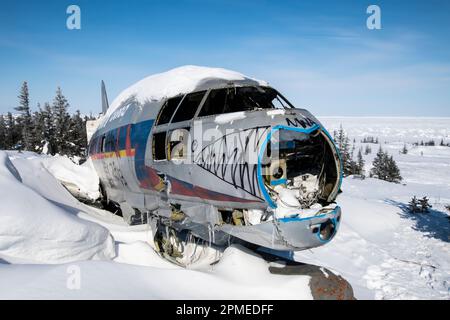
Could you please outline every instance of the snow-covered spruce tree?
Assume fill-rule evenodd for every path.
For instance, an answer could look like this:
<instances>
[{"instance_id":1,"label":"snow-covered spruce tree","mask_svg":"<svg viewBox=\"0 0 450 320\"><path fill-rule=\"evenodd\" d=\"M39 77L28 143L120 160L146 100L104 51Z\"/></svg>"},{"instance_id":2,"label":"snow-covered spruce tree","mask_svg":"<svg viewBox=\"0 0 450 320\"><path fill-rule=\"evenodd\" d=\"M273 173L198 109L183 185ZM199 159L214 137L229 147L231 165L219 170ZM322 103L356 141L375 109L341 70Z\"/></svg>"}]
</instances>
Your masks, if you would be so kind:
<instances>
[{"instance_id":1,"label":"snow-covered spruce tree","mask_svg":"<svg viewBox=\"0 0 450 320\"><path fill-rule=\"evenodd\" d=\"M357 174L361 175L365 175L364 168L365 162L362 155L362 148L360 148L358 152L357 159Z\"/></svg>"},{"instance_id":2,"label":"snow-covered spruce tree","mask_svg":"<svg viewBox=\"0 0 450 320\"><path fill-rule=\"evenodd\" d=\"M60 87L58 87L56 93L53 103L52 108L53 117L54 125L54 137L55 143L53 153L58 153L64 155L71 155L71 146L69 140L69 136L70 116L68 112L69 104L66 98L62 93Z\"/></svg>"},{"instance_id":3,"label":"snow-covered spruce tree","mask_svg":"<svg viewBox=\"0 0 450 320\"><path fill-rule=\"evenodd\" d=\"M353 155L350 148L350 143L348 137L343 129L341 124L339 131L334 133L334 139L337 145L340 152L343 166L344 177L356 173L357 164L353 159Z\"/></svg>"},{"instance_id":4,"label":"snow-covered spruce tree","mask_svg":"<svg viewBox=\"0 0 450 320\"><path fill-rule=\"evenodd\" d=\"M420 212L419 203L419 202L415 195L408 204L408 209L410 213L415 213Z\"/></svg>"},{"instance_id":5,"label":"snow-covered spruce tree","mask_svg":"<svg viewBox=\"0 0 450 320\"><path fill-rule=\"evenodd\" d=\"M420 211L423 213L428 213L430 208L432 208L432 205L429 204L429 200L426 196L421 199L419 199L419 203Z\"/></svg>"},{"instance_id":6,"label":"snow-covered spruce tree","mask_svg":"<svg viewBox=\"0 0 450 320\"><path fill-rule=\"evenodd\" d=\"M373 167L370 172L370 177L375 177L382 180L386 180L386 165L385 163L386 159L386 155L380 145L380 147L372 163Z\"/></svg>"},{"instance_id":7,"label":"snow-covered spruce tree","mask_svg":"<svg viewBox=\"0 0 450 320\"><path fill-rule=\"evenodd\" d=\"M390 182L399 183L401 182L402 178L400 174L400 171L394 159L393 160L393 156L388 156L386 153L386 160L385 158L386 164L386 171L387 177L386 175L386 180Z\"/></svg>"},{"instance_id":8,"label":"snow-covered spruce tree","mask_svg":"<svg viewBox=\"0 0 450 320\"><path fill-rule=\"evenodd\" d=\"M18 144L19 144L21 138L20 129L17 125L15 120L11 112L8 112L5 120L5 124L7 129L5 140L6 149L16 149Z\"/></svg>"},{"instance_id":9,"label":"snow-covered spruce tree","mask_svg":"<svg viewBox=\"0 0 450 320\"><path fill-rule=\"evenodd\" d=\"M5 122L3 115L0 115L0 150L4 150L7 149L6 142L6 138L7 130Z\"/></svg>"},{"instance_id":10,"label":"snow-covered spruce tree","mask_svg":"<svg viewBox=\"0 0 450 320\"><path fill-rule=\"evenodd\" d=\"M42 152L45 142L45 122L44 113L39 103L38 104L38 111L34 112L32 119L33 119L33 137L34 151L40 153Z\"/></svg>"},{"instance_id":11,"label":"snow-covered spruce tree","mask_svg":"<svg viewBox=\"0 0 450 320\"><path fill-rule=\"evenodd\" d=\"M372 151L369 145L366 145L364 153L366 154L364 155L367 155L371 153Z\"/></svg>"},{"instance_id":12,"label":"snow-covered spruce tree","mask_svg":"<svg viewBox=\"0 0 450 320\"><path fill-rule=\"evenodd\" d=\"M19 101L19 105L15 109L19 114L17 121L19 129L21 136L20 143L21 141L21 149L29 150L33 150L33 146L32 121L31 113L29 105L29 94L28 85L26 81L22 85L19 96L18 95Z\"/></svg>"},{"instance_id":13,"label":"snow-covered spruce tree","mask_svg":"<svg viewBox=\"0 0 450 320\"><path fill-rule=\"evenodd\" d=\"M87 144L87 139L85 125L85 120L82 118L79 110L77 110L75 114L71 117L70 122L70 126L69 133L68 137L71 148L71 155L84 158Z\"/></svg>"},{"instance_id":14,"label":"snow-covered spruce tree","mask_svg":"<svg viewBox=\"0 0 450 320\"><path fill-rule=\"evenodd\" d=\"M42 111L41 111L43 119L43 135L44 139L43 144L43 148L42 152L54 155L57 149L56 145L55 132L55 121L52 107L50 105L48 102L46 102Z\"/></svg>"},{"instance_id":15,"label":"snow-covered spruce tree","mask_svg":"<svg viewBox=\"0 0 450 320\"><path fill-rule=\"evenodd\" d=\"M381 145L373 162L373 168L371 169L370 176L378 178L378 179L390 182L399 183L402 179L401 174L400 176L400 171L393 157L388 155L387 153L382 150Z\"/></svg>"}]
</instances>

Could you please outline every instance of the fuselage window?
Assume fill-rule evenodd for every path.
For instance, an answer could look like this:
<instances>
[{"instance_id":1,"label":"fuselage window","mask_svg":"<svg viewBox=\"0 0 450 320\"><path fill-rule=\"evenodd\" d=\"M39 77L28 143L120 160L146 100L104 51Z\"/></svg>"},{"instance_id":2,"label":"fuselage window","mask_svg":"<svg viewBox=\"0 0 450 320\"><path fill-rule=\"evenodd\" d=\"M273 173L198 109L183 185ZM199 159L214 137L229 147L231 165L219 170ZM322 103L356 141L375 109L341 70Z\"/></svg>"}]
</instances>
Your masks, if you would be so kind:
<instances>
[{"instance_id":1,"label":"fuselage window","mask_svg":"<svg viewBox=\"0 0 450 320\"><path fill-rule=\"evenodd\" d=\"M105 148L105 152L110 152L115 151L115 131L116 130L108 132L108 133L106 137Z\"/></svg>"},{"instance_id":2,"label":"fuselage window","mask_svg":"<svg viewBox=\"0 0 450 320\"><path fill-rule=\"evenodd\" d=\"M227 93L227 89L220 89L218 90L211 90L199 114L199 117L212 115L217 114L222 114L224 110L226 102Z\"/></svg>"},{"instance_id":3,"label":"fuselage window","mask_svg":"<svg viewBox=\"0 0 450 320\"><path fill-rule=\"evenodd\" d=\"M153 144L152 142L153 150L153 159L156 160L166 160L166 133L165 131L163 132L155 133L153 136Z\"/></svg>"},{"instance_id":4,"label":"fuselage window","mask_svg":"<svg viewBox=\"0 0 450 320\"><path fill-rule=\"evenodd\" d=\"M160 125L164 124L169 123L170 120L175 111L183 96L180 96L168 99L162 108L162 109L157 120L156 125Z\"/></svg>"},{"instance_id":5,"label":"fuselage window","mask_svg":"<svg viewBox=\"0 0 450 320\"><path fill-rule=\"evenodd\" d=\"M171 123L179 122L192 119L194 116L200 103L201 102L206 91L198 92L187 94L181 103Z\"/></svg>"},{"instance_id":6,"label":"fuselage window","mask_svg":"<svg viewBox=\"0 0 450 320\"><path fill-rule=\"evenodd\" d=\"M106 139L104 134L101 139L101 152L104 153L105 151L105 145L106 143L105 144Z\"/></svg>"}]
</instances>

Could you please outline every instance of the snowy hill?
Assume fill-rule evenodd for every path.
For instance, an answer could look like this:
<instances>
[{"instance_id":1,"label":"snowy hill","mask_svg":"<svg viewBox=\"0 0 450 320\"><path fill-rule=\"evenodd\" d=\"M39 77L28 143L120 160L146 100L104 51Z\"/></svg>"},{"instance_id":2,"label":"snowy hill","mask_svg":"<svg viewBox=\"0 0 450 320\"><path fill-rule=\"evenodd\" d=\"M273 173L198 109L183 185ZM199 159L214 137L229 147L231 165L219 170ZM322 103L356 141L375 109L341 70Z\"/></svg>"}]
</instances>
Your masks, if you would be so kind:
<instances>
[{"instance_id":1,"label":"snowy hill","mask_svg":"<svg viewBox=\"0 0 450 320\"><path fill-rule=\"evenodd\" d=\"M0 161L0 185L2 189L0 207L0 298L135 298L140 299L157 298L200 299L221 298L311 299L307 276L288 277L268 273L266 262L240 247L232 247L226 250L221 262L214 266L198 266L194 269L182 269L160 258L152 249L151 234L147 226L128 227L119 217L112 216L107 212L84 205L73 198L53 177L70 182L94 197L96 178L87 164L80 167L61 157L55 158L25 153L8 152L9 158L2 151ZM342 124L351 139L355 138L357 151L364 136L378 136L382 147L395 157L404 179L400 185L369 178L363 180L352 177L345 178L338 201L343 210L341 227L335 239L323 247L296 253L295 260L324 266L341 275L351 283L357 299L450 299L450 221L445 206L450 204L450 147L432 146L412 146L413 141L449 139L450 119L321 118L330 133ZM414 194L419 197L428 196L433 207L430 213L412 215L406 212L405 206ZM79 290L67 289L68 268L75 265L81 271L81 285ZM373 152L364 156L367 173L379 145L370 144ZM405 154L399 153L406 141L409 152ZM115 250L111 250L112 238Z\"/></svg>"}]
</instances>

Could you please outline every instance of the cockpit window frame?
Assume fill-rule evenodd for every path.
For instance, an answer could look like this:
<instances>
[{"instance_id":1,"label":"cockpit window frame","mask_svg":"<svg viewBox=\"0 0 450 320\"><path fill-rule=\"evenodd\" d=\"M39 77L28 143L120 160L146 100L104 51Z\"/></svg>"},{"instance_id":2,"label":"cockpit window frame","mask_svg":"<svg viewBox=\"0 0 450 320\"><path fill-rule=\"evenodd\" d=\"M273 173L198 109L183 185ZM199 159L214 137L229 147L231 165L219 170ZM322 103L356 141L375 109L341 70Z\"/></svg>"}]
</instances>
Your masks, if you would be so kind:
<instances>
[{"instance_id":1,"label":"cockpit window frame","mask_svg":"<svg viewBox=\"0 0 450 320\"><path fill-rule=\"evenodd\" d=\"M234 86L229 86L214 88L209 89L206 94L202 103L195 116L194 115L194 119L201 118L199 119L210 117L214 117L222 114L226 114L228 112L217 113L205 115L200 115L206 102L210 95L212 91L219 90L223 90L235 88L243 88L250 87L273 90L276 94L276 98L283 107L282 110L296 109L280 92L273 88L269 86L251 86L247 85L241 86L232 85ZM244 112L259 111L257 110L248 110ZM272 108L274 109L282 109L280 108ZM270 108L264 108L269 110Z\"/></svg>"}]
</instances>

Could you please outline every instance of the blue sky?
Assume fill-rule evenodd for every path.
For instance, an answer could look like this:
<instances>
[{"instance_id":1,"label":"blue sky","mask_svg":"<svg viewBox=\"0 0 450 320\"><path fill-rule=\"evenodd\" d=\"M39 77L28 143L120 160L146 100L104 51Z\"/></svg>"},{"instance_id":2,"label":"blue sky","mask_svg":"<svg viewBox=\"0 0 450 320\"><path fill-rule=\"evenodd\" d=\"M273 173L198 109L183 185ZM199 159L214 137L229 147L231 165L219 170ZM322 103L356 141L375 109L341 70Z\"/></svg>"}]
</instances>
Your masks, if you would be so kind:
<instances>
[{"instance_id":1,"label":"blue sky","mask_svg":"<svg viewBox=\"0 0 450 320\"><path fill-rule=\"evenodd\" d=\"M63 1L1 0L0 8L0 114L12 110L17 104L17 95L22 82L28 80L32 106L52 100L57 86L61 86L71 104L72 111L79 109L85 113L100 111L100 80L105 80L110 101L126 87L148 75L186 64L225 67L267 81L281 92L298 107L303 107L320 116L450 116L450 0L415 1L398 0L380 1L239 1L235 0L147 1L130 0L124 1ZM366 25L366 9L372 3L381 7L382 30L367 30ZM81 7L81 30L67 30L66 25L66 9L71 3Z\"/></svg>"}]
</instances>

